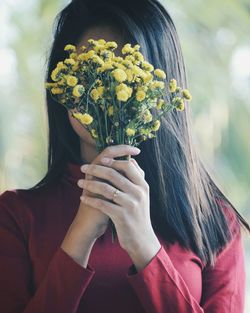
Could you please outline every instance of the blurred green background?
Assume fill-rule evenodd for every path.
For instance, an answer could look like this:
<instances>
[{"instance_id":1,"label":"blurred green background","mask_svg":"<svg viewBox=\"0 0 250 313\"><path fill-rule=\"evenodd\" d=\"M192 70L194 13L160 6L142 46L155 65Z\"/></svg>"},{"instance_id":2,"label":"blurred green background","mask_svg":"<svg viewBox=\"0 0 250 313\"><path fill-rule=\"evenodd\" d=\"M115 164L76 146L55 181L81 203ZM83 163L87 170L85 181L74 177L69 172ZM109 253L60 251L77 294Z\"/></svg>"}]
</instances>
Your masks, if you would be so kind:
<instances>
[{"instance_id":1,"label":"blurred green background","mask_svg":"<svg viewBox=\"0 0 250 313\"><path fill-rule=\"evenodd\" d=\"M225 194L249 222L250 218L250 100L250 0L231 0L211 1L192 0L186 1L170 0L163 1L174 20L179 34L184 54L190 90L193 94L192 113L195 140L199 151L207 167ZM0 193L7 189L32 187L46 173L47 156L47 124L43 82L46 66L46 59L52 39L52 26L54 17L68 1L50 0L5 0L0 3L0 94L1 99L0 112ZM244 236L247 276L247 285L246 312L250 312L250 241Z\"/></svg>"}]
</instances>

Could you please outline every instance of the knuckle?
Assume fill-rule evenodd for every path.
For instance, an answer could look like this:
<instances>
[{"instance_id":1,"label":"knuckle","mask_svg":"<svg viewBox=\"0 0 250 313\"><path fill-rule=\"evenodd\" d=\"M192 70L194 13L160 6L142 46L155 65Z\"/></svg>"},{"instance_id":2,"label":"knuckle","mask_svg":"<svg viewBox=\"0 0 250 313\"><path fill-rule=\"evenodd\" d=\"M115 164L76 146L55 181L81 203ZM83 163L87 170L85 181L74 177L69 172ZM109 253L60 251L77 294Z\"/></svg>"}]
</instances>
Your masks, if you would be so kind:
<instances>
[{"instance_id":1,"label":"knuckle","mask_svg":"<svg viewBox=\"0 0 250 313\"><path fill-rule=\"evenodd\" d=\"M103 184L102 189L104 196L107 197L110 195L110 189L108 185L107 184Z\"/></svg>"},{"instance_id":2,"label":"knuckle","mask_svg":"<svg viewBox=\"0 0 250 313\"><path fill-rule=\"evenodd\" d=\"M138 189L137 192L137 196L139 200L143 199L144 195L144 191L143 191L140 189Z\"/></svg>"},{"instance_id":3,"label":"knuckle","mask_svg":"<svg viewBox=\"0 0 250 313\"><path fill-rule=\"evenodd\" d=\"M110 180L115 180L116 176L116 174L115 170L111 169L108 169L107 171L107 175Z\"/></svg>"}]
</instances>

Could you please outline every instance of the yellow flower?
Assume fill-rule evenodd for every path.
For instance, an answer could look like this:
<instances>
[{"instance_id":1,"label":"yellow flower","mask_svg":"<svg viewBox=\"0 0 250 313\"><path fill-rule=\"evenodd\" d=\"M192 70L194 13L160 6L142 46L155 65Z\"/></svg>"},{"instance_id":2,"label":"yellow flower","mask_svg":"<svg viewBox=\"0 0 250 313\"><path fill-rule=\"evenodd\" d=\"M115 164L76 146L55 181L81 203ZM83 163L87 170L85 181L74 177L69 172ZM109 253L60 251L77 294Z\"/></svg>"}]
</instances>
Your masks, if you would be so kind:
<instances>
[{"instance_id":1,"label":"yellow flower","mask_svg":"<svg viewBox=\"0 0 250 313\"><path fill-rule=\"evenodd\" d=\"M55 95L60 94L64 93L63 92L63 89L56 87L54 87L51 89L51 93Z\"/></svg>"},{"instance_id":2,"label":"yellow flower","mask_svg":"<svg viewBox=\"0 0 250 313\"><path fill-rule=\"evenodd\" d=\"M133 136L135 133L135 129L129 128L127 128L126 131L127 136Z\"/></svg>"},{"instance_id":3,"label":"yellow flower","mask_svg":"<svg viewBox=\"0 0 250 313\"><path fill-rule=\"evenodd\" d=\"M92 128L91 133L94 138L98 138L98 137L97 133L95 129L93 129Z\"/></svg>"},{"instance_id":4,"label":"yellow flower","mask_svg":"<svg viewBox=\"0 0 250 313\"><path fill-rule=\"evenodd\" d=\"M100 95L99 94L98 90L94 88L90 93L91 98L95 101L97 101L98 100Z\"/></svg>"},{"instance_id":5,"label":"yellow flower","mask_svg":"<svg viewBox=\"0 0 250 313\"><path fill-rule=\"evenodd\" d=\"M133 49L131 46L131 44L127 43L129 44L125 44L122 49L122 54L126 54L133 53L134 50Z\"/></svg>"},{"instance_id":6,"label":"yellow flower","mask_svg":"<svg viewBox=\"0 0 250 313\"><path fill-rule=\"evenodd\" d=\"M177 81L175 79L171 79L169 83L169 91L172 93L176 91L177 87Z\"/></svg>"},{"instance_id":7,"label":"yellow flower","mask_svg":"<svg viewBox=\"0 0 250 313\"><path fill-rule=\"evenodd\" d=\"M95 56L95 51L93 50L88 51L87 53L83 53L79 54L78 59L82 61L87 61Z\"/></svg>"},{"instance_id":8,"label":"yellow flower","mask_svg":"<svg viewBox=\"0 0 250 313\"><path fill-rule=\"evenodd\" d=\"M75 97L81 97L85 90L84 86L82 85L77 85L73 88L73 92L72 92Z\"/></svg>"},{"instance_id":9,"label":"yellow flower","mask_svg":"<svg viewBox=\"0 0 250 313\"><path fill-rule=\"evenodd\" d=\"M111 62L106 62L108 63L104 63L104 65L100 66L102 67L97 68L97 73L103 72L107 70L113 69L113 66Z\"/></svg>"},{"instance_id":10,"label":"yellow flower","mask_svg":"<svg viewBox=\"0 0 250 313\"><path fill-rule=\"evenodd\" d=\"M157 77L161 79L165 79L166 77L166 76L165 72L159 69L155 69L154 72L154 73Z\"/></svg>"},{"instance_id":11,"label":"yellow flower","mask_svg":"<svg viewBox=\"0 0 250 313\"><path fill-rule=\"evenodd\" d=\"M145 99L146 95L146 93L142 90L138 90L136 94L136 97L137 101L143 101Z\"/></svg>"},{"instance_id":12,"label":"yellow flower","mask_svg":"<svg viewBox=\"0 0 250 313\"><path fill-rule=\"evenodd\" d=\"M104 66L104 62L98 55L94 55L92 58L92 61L96 63L97 63L102 66L103 64Z\"/></svg>"},{"instance_id":13,"label":"yellow flower","mask_svg":"<svg viewBox=\"0 0 250 313\"><path fill-rule=\"evenodd\" d=\"M147 122L145 123L152 121L152 115L148 109L146 109L143 117L144 122Z\"/></svg>"},{"instance_id":14,"label":"yellow flower","mask_svg":"<svg viewBox=\"0 0 250 313\"><path fill-rule=\"evenodd\" d=\"M140 45L138 44L136 44L133 49L136 51L139 51L140 47Z\"/></svg>"},{"instance_id":15,"label":"yellow flower","mask_svg":"<svg viewBox=\"0 0 250 313\"><path fill-rule=\"evenodd\" d=\"M97 42L99 43L97 44L104 45L106 44L106 41L103 39L99 39Z\"/></svg>"},{"instance_id":16,"label":"yellow flower","mask_svg":"<svg viewBox=\"0 0 250 313\"><path fill-rule=\"evenodd\" d=\"M67 85L71 87L73 87L77 84L78 80L78 78L74 76L70 75L68 75L67 78Z\"/></svg>"},{"instance_id":17,"label":"yellow flower","mask_svg":"<svg viewBox=\"0 0 250 313\"><path fill-rule=\"evenodd\" d=\"M104 90L104 86L100 86L95 89L97 90L100 97L103 95Z\"/></svg>"},{"instance_id":18,"label":"yellow flower","mask_svg":"<svg viewBox=\"0 0 250 313\"><path fill-rule=\"evenodd\" d=\"M114 112L113 107L114 106L109 106L108 109L108 115L111 116L112 116Z\"/></svg>"},{"instance_id":19,"label":"yellow flower","mask_svg":"<svg viewBox=\"0 0 250 313\"><path fill-rule=\"evenodd\" d=\"M76 64L74 63L76 63L74 59L70 58L66 59L64 61L65 64L72 65L72 66Z\"/></svg>"},{"instance_id":20,"label":"yellow flower","mask_svg":"<svg viewBox=\"0 0 250 313\"><path fill-rule=\"evenodd\" d=\"M125 102L127 101L129 97L128 93L124 90L121 90L116 93L118 101L119 100Z\"/></svg>"},{"instance_id":21,"label":"yellow flower","mask_svg":"<svg viewBox=\"0 0 250 313\"><path fill-rule=\"evenodd\" d=\"M157 131L159 128L161 124L162 123L158 120L156 120L153 125L152 129L153 131Z\"/></svg>"},{"instance_id":22,"label":"yellow flower","mask_svg":"<svg viewBox=\"0 0 250 313\"><path fill-rule=\"evenodd\" d=\"M164 105L165 101L162 99L160 99L157 104L156 108L159 110L161 110L163 105Z\"/></svg>"},{"instance_id":23,"label":"yellow flower","mask_svg":"<svg viewBox=\"0 0 250 313\"><path fill-rule=\"evenodd\" d=\"M173 102L172 102L174 106L175 106L177 110L181 111L184 110L184 101L183 99L179 97L175 97L173 100Z\"/></svg>"},{"instance_id":24,"label":"yellow flower","mask_svg":"<svg viewBox=\"0 0 250 313\"><path fill-rule=\"evenodd\" d=\"M55 83L47 82L45 84L45 88L49 88L57 86L57 83L53 82Z\"/></svg>"},{"instance_id":25,"label":"yellow flower","mask_svg":"<svg viewBox=\"0 0 250 313\"><path fill-rule=\"evenodd\" d=\"M51 79L54 81L58 81L60 79L59 75L60 71L58 68L56 68L52 71L51 75Z\"/></svg>"},{"instance_id":26,"label":"yellow flower","mask_svg":"<svg viewBox=\"0 0 250 313\"><path fill-rule=\"evenodd\" d=\"M127 76L127 80L128 82L132 82L134 77L133 73L131 69L127 69L126 72Z\"/></svg>"},{"instance_id":27,"label":"yellow flower","mask_svg":"<svg viewBox=\"0 0 250 313\"><path fill-rule=\"evenodd\" d=\"M154 66L148 62L147 61L143 61L141 65L143 69L149 72L152 72L154 70Z\"/></svg>"},{"instance_id":28,"label":"yellow flower","mask_svg":"<svg viewBox=\"0 0 250 313\"><path fill-rule=\"evenodd\" d=\"M142 75L143 82L146 84L151 81L152 81L153 77L153 75L151 73L143 72Z\"/></svg>"},{"instance_id":29,"label":"yellow flower","mask_svg":"<svg viewBox=\"0 0 250 313\"><path fill-rule=\"evenodd\" d=\"M77 53L74 52L72 53L68 56L72 59L77 59L77 55L78 57Z\"/></svg>"},{"instance_id":30,"label":"yellow flower","mask_svg":"<svg viewBox=\"0 0 250 313\"><path fill-rule=\"evenodd\" d=\"M128 93L129 97L132 95L133 90L132 88L127 86L126 84L122 83L120 84L116 87L116 92L122 91L126 91L124 92Z\"/></svg>"},{"instance_id":31,"label":"yellow flower","mask_svg":"<svg viewBox=\"0 0 250 313\"><path fill-rule=\"evenodd\" d=\"M94 118L90 115L86 113L82 114L83 113L73 113L72 115L79 120L84 124L88 125L92 123L93 119Z\"/></svg>"},{"instance_id":32,"label":"yellow flower","mask_svg":"<svg viewBox=\"0 0 250 313\"><path fill-rule=\"evenodd\" d=\"M64 50L67 51L76 51L76 47L73 45L69 44L65 46Z\"/></svg>"},{"instance_id":33,"label":"yellow flower","mask_svg":"<svg viewBox=\"0 0 250 313\"><path fill-rule=\"evenodd\" d=\"M133 55L137 61L138 60L139 62L143 62L144 61L144 57L143 56L140 52L137 51L133 53Z\"/></svg>"},{"instance_id":34,"label":"yellow flower","mask_svg":"<svg viewBox=\"0 0 250 313\"><path fill-rule=\"evenodd\" d=\"M164 89L165 85L164 82L160 81L153 81L152 84L152 88L155 89L155 88Z\"/></svg>"},{"instance_id":35,"label":"yellow flower","mask_svg":"<svg viewBox=\"0 0 250 313\"><path fill-rule=\"evenodd\" d=\"M117 80L115 81L121 82L125 81L127 79L127 75L126 72L121 69L116 69L111 72L112 76Z\"/></svg>"},{"instance_id":36,"label":"yellow flower","mask_svg":"<svg viewBox=\"0 0 250 313\"><path fill-rule=\"evenodd\" d=\"M117 48L117 43L113 41L111 42L107 42L106 45L107 50L108 49L112 49L113 50Z\"/></svg>"},{"instance_id":37,"label":"yellow flower","mask_svg":"<svg viewBox=\"0 0 250 313\"><path fill-rule=\"evenodd\" d=\"M57 68L58 70L67 69L66 65L61 61L57 63Z\"/></svg>"},{"instance_id":38,"label":"yellow flower","mask_svg":"<svg viewBox=\"0 0 250 313\"><path fill-rule=\"evenodd\" d=\"M192 99L192 96L189 91L190 90L185 89L183 91L182 89L182 94L185 99L189 101L193 100Z\"/></svg>"}]
</instances>

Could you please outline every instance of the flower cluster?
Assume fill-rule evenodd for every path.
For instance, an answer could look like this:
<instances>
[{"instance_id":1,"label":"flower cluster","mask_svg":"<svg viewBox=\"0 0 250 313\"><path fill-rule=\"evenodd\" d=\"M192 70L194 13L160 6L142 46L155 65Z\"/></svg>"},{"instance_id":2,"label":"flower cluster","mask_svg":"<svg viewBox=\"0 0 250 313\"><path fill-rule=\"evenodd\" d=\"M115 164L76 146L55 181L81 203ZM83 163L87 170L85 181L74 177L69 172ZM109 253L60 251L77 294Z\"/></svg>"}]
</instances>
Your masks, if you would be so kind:
<instances>
[{"instance_id":1,"label":"flower cluster","mask_svg":"<svg viewBox=\"0 0 250 313\"><path fill-rule=\"evenodd\" d=\"M122 56L118 56L114 53L117 48L116 42L108 42L103 39L96 40L88 39L88 46L77 47L68 43L64 49L67 53L67 58L59 62L51 74L51 82L46 82L46 88L50 90L52 96L56 101L65 106L80 123L84 125L96 141L98 151L102 151L107 145L122 144L137 146L146 139L156 137L154 132L158 131L161 124L160 119L161 115L173 109L181 112L185 107L185 100L190 101L192 97L188 90L177 86L177 81L172 77L169 81L165 72L157 68L145 60L139 45L132 46L128 43L123 46L121 50Z\"/></svg>"}]
</instances>

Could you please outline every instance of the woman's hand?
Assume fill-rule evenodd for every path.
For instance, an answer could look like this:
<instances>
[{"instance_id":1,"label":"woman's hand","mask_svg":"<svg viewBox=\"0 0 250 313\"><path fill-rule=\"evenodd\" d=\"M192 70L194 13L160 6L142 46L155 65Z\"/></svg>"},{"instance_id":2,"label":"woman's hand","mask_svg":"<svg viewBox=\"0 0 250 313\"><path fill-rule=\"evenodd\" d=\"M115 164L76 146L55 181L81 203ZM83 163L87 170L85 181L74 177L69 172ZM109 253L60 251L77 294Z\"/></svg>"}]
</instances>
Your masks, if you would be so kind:
<instances>
[{"instance_id":1,"label":"woman's hand","mask_svg":"<svg viewBox=\"0 0 250 313\"><path fill-rule=\"evenodd\" d=\"M96 239L106 232L108 224L109 218L110 217L103 212L90 206L86 203L81 201L80 204L76 219L80 225L88 230L88 234L91 238ZM119 157L127 155L132 155L139 154L140 150L128 145L117 145L115 146L111 146L107 147L99 154L96 157L91 163L90 165L97 166L101 164L101 159L105 157L116 158L114 157ZM83 188L82 196L84 195L89 197L93 197L102 199L106 199L103 195L99 193L91 192L87 188ZM95 177L90 173L85 173L85 180L91 183L92 180L95 179L95 182L103 180L99 177ZM79 183L81 180L78 181L78 186L83 187Z\"/></svg>"},{"instance_id":2,"label":"woman's hand","mask_svg":"<svg viewBox=\"0 0 250 313\"><path fill-rule=\"evenodd\" d=\"M105 199L101 199L94 197L82 196L81 201L89 206L99 210L110 217L115 225L120 245L124 249L133 254L142 244L156 243L158 250L160 246L151 224L150 215L149 186L145 180L143 171L134 159L128 160L115 160L111 158L107 164L104 159L100 160L103 165L95 165L91 164L82 166L81 170L86 173L105 180L106 182L83 180L79 180L79 186L93 193L102 195ZM112 202L113 196L116 189L120 191Z\"/></svg>"}]
</instances>

